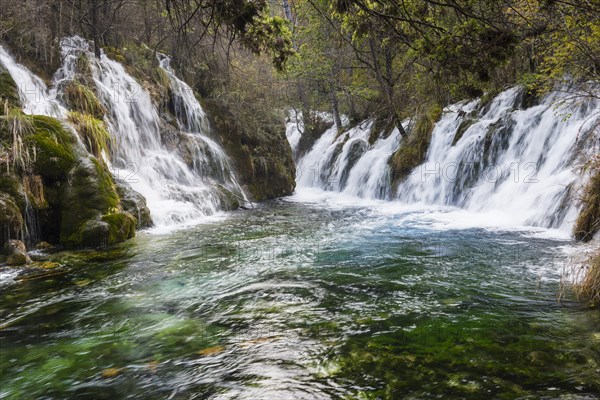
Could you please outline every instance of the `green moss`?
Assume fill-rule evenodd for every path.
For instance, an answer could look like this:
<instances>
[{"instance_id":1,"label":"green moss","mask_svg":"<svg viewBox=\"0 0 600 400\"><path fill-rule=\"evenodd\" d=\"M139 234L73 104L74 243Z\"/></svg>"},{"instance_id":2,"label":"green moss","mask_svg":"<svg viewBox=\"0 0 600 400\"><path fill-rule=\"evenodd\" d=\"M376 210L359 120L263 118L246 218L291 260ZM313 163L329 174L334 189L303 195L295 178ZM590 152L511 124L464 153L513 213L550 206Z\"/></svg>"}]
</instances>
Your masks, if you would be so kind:
<instances>
[{"instance_id":1,"label":"green moss","mask_svg":"<svg viewBox=\"0 0 600 400\"><path fill-rule=\"evenodd\" d=\"M106 55L110 58L120 63L124 64L128 63L124 55L120 48L109 46L105 46L103 49Z\"/></svg>"},{"instance_id":2,"label":"green moss","mask_svg":"<svg viewBox=\"0 0 600 400\"><path fill-rule=\"evenodd\" d=\"M56 180L64 178L73 167L75 163L76 158L74 150L75 140L74 136L64 128L60 122L54 118L43 116L32 116L35 133L26 137L25 140L29 145L35 147L35 155L34 168L38 174L47 179Z\"/></svg>"},{"instance_id":3,"label":"green moss","mask_svg":"<svg viewBox=\"0 0 600 400\"><path fill-rule=\"evenodd\" d=\"M413 128L394 153L390 159L391 174L392 184L394 188L404 179L410 174L413 169L424 161L431 140L431 136L435 123L440 117L442 113L442 108L436 105L430 109L428 113L417 115L415 124Z\"/></svg>"},{"instance_id":4,"label":"green moss","mask_svg":"<svg viewBox=\"0 0 600 400\"><path fill-rule=\"evenodd\" d=\"M70 109L84 114L88 114L97 119L102 119L106 113L106 110L97 98L93 91L86 86L76 81L70 81L64 88L64 99Z\"/></svg>"},{"instance_id":5,"label":"green moss","mask_svg":"<svg viewBox=\"0 0 600 400\"><path fill-rule=\"evenodd\" d=\"M86 157L80 159L76 166L68 175L69 186L65 187L60 200L61 218L60 242L71 247L92 245L94 235L103 238L108 228L99 222L103 215L115 213L119 204L119 199L113 179L106 167L93 157ZM103 245L100 239L93 245Z\"/></svg>"},{"instance_id":6,"label":"green moss","mask_svg":"<svg viewBox=\"0 0 600 400\"><path fill-rule=\"evenodd\" d=\"M88 151L98 157L100 157L103 150L107 155L109 152L109 145L111 138L105 123L91 115L78 112L70 112L68 115L68 119L75 128L84 142Z\"/></svg>"},{"instance_id":7,"label":"green moss","mask_svg":"<svg viewBox=\"0 0 600 400\"><path fill-rule=\"evenodd\" d=\"M452 146L454 146L462 137L467 130L476 122L474 119L468 118L462 121L457 130L452 142Z\"/></svg>"},{"instance_id":8,"label":"green moss","mask_svg":"<svg viewBox=\"0 0 600 400\"><path fill-rule=\"evenodd\" d=\"M64 238L63 243L69 247L98 247L112 245L129 239L135 236L136 219L131 214L124 212L115 212L101 216L100 218L93 218L83 222L68 238Z\"/></svg>"},{"instance_id":9,"label":"green moss","mask_svg":"<svg viewBox=\"0 0 600 400\"><path fill-rule=\"evenodd\" d=\"M0 68L0 115L5 115L5 106L7 103L9 107L15 107L20 108L20 100L17 87L14 81L11 76L7 71Z\"/></svg>"},{"instance_id":10,"label":"green moss","mask_svg":"<svg viewBox=\"0 0 600 400\"><path fill-rule=\"evenodd\" d=\"M256 130L250 129L241 123L223 103L212 101L208 101L204 104L211 119L211 126L218 135L222 144L232 161L232 165L237 173L238 181L249 193L253 200L259 201L288 195L292 193L295 187L295 166L290 147L284 135L283 119L273 114L273 120L279 122L271 124L266 123Z\"/></svg>"},{"instance_id":11,"label":"green moss","mask_svg":"<svg viewBox=\"0 0 600 400\"><path fill-rule=\"evenodd\" d=\"M104 215L102 218L103 221L109 224L108 239L108 244L114 244L126 240L135 236L136 219L131 214L123 212Z\"/></svg>"}]
</instances>

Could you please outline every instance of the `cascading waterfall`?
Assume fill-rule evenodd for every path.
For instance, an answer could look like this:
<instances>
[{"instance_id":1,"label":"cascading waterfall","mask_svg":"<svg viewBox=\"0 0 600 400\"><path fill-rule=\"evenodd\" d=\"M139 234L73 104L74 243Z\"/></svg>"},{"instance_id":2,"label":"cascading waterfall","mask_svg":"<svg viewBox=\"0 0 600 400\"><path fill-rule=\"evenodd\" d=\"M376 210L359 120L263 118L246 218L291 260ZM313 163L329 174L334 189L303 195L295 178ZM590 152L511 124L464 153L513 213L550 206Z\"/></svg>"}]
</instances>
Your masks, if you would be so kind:
<instances>
[{"instance_id":1,"label":"cascading waterfall","mask_svg":"<svg viewBox=\"0 0 600 400\"><path fill-rule=\"evenodd\" d=\"M114 141L106 161L117 178L124 180L145 197L156 226L172 226L191 223L222 209L232 197L245 201L246 197L236 180L226 154L216 142L205 135L211 131L205 113L188 85L176 77L167 60L161 61L161 66L169 76L178 125L175 129L188 147L191 159L186 162L180 154L167 148L161 136L162 120L147 91L132 77L127 73L122 65L103 54L99 59L91 52L87 41L79 37L72 37L61 40L63 64L55 74L52 88L48 89L42 80L16 61L0 46L0 61L7 69L17 84L25 113L47 115L65 121L68 111L60 99L64 83L75 79L78 69L78 59L83 56L90 64L93 80L98 97L107 110L105 121Z\"/></svg>"},{"instance_id":2,"label":"cascading waterfall","mask_svg":"<svg viewBox=\"0 0 600 400\"><path fill-rule=\"evenodd\" d=\"M57 99L57 91L53 88L49 90L44 81L15 60L1 45L0 47L0 63L6 68L16 84L23 107L23 112L32 115L44 115L59 118L64 118L67 112Z\"/></svg>"},{"instance_id":3,"label":"cascading waterfall","mask_svg":"<svg viewBox=\"0 0 600 400\"><path fill-rule=\"evenodd\" d=\"M79 37L64 39L62 45L64 54L73 54L72 60L83 52L91 63L94 81L100 98L109 113L106 118L109 129L116 141L111 157L115 175L128 181L134 189L142 194L146 199L156 226L166 226L187 223L215 213L222 208L224 191L217 185L226 183L215 179L204 170L190 168L178 153L170 151L162 142L160 131L161 120L149 94L127 73L122 65L103 54L98 60L90 50L87 42ZM190 89L189 95L185 97L179 95L177 100L187 119L179 123L183 126L193 120L207 128L205 115ZM210 165L216 165L217 176L233 176L224 152L203 152L196 146L193 162L202 163L197 158L210 162L217 159ZM221 148L215 143L211 142L209 149ZM226 185L240 192L239 185ZM171 80L176 81L171 71ZM179 87L173 87L176 94Z\"/></svg>"},{"instance_id":4,"label":"cascading waterfall","mask_svg":"<svg viewBox=\"0 0 600 400\"><path fill-rule=\"evenodd\" d=\"M157 56L160 66L166 73L169 78L171 94L175 113L180 126L191 143L193 151L193 169L199 176L208 177L218 184L223 186L236 197L244 202L249 201L238 183L228 158L223 149L214 140L207 136L211 130L207 116L192 89L189 85L177 77L170 65L171 58L158 52Z\"/></svg>"},{"instance_id":5,"label":"cascading waterfall","mask_svg":"<svg viewBox=\"0 0 600 400\"><path fill-rule=\"evenodd\" d=\"M373 124L367 121L339 135L334 127L326 131L314 144L311 150L298 161L299 173L297 179L298 187L315 187L368 198L392 199L405 203L455 206L476 212L493 213L511 224L557 228L566 231L571 229L578 212L577 195L585 177L577 170L587 158L582 149L589 149L596 139L592 132L600 120L600 102L566 94L564 90L558 90L545 97L538 106L522 109L523 89L511 88L498 95L486 106L480 100L459 103L448 107L441 118L435 125L425 162L418 167L392 191L389 162L394 151L402 144L397 129L386 137L380 137L371 145L368 140ZM294 138L293 144L297 144L300 139Z\"/></svg>"}]
</instances>

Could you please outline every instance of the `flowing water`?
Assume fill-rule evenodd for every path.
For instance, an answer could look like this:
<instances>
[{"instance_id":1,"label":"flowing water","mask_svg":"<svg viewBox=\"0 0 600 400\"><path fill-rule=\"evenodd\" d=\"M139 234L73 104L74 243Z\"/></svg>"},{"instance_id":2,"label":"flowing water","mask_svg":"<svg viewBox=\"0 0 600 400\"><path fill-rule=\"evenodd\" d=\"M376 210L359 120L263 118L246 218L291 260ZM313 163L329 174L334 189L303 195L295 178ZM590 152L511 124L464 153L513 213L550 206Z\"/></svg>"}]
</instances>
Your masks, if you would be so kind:
<instances>
[{"instance_id":1,"label":"flowing water","mask_svg":"<svg viewBox=\"0 0 600 400\"><path fill-rule=\"evenodd\" d=\"M598 398L600 358L600 315L567 299L558 302L559 279L574 245L567 239L556 238L557 231L490 229L465 226L470 217L455 209L407 207L388 202L340 203L335 196L317 199L303 195L287 201L268 202L253 210L233 212L225 219L165 235L142 234L131 241L106 251L58 254L53 257L66 266L45 277L4 284L0 294L1 399L95 399L184 399L201 398L224 399L435 398Z\"/></svg>"},{"instance_id":2,"label":"flowing water","mask_svg":"<svg viewBox=\"0 0 600 400\"><path fill-rule=\"evenodd\" d=\"M397 129L386 137L379 137L371 144L369 140L373 123L367 120L340 135L333 126L317 140L309 152L298 160L299 173L298 182L300 187L314 187L367 198L396 199L406 204L450 205L481 213L486 217L512 225L528 225L559 228L567 232L572 228L577 212L582 183L586 180L579 170L598 147L598 123L600 119L600 102L575 96L575 89L563 88L543 98L538 106L523 108L523 91L516 87L501 93L485 105L480 100L455 104L446 108L442 117L435 125L425 161L394 188L391 181L390 159L402 140ZM292 137L291 144L297 146L298 141L292 126L296 124L293 120L288 123L288 136ZM406 122L408 130L411 122Z\"/></svg>"}]
</instances>

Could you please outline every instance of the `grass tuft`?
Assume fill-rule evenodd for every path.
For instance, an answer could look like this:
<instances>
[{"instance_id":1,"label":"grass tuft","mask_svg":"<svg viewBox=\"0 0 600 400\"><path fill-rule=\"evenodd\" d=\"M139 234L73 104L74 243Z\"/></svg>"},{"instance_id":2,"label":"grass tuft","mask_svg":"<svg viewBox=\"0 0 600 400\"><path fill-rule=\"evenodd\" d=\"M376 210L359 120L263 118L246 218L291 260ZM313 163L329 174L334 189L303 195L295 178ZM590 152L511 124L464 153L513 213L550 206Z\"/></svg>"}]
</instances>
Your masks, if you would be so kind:
<instances>
[{"instance_id":1,"label":"grass tuft","mask_svg":"<svg viewBox=\"0 0 600 400\"><path fill-rule=\"evenodd\" d=\"M574 228L574 235L576 239L586 242L591 240L600 228L600 157L590 162L592 170L590 179L584 191L582 199L583 207L576 221Z\"/></svg>"},{"instance_id":2,"label":"grass tuft","mask_svg":"<svg viewBox=\"0 0 600 400\"><path fill-rule=\"evenodd\" d=\"M9 172L11 163L15 170L28 170L32 160L35 160L35 151L30 152L28 147L24 141L24 138L35 131L34 123L31 116L27 115L16 109L9 109L5 115L0 116L0 139L5 143L10 144L4 150L1 158L6 160L7 173Z\"/></svg>"},{"instance_id":3,"label":"grass tuft","mask_svg":"<svg viewBox=\"0 0 600 400\"><path fill-rule=\"evenodd\" d=\"M70 106L70 108L80 113L88 114L97 119L102 119L106 113L106 110L95 95L94 92L84 85L76 81L72 81L67 83L64 89L64 95L66 103Z\"/></svg>"},{"instance_id":4,"label":"grass tuft","mask_svg":"<svg viewBox=\"0 0 600 400\"><path fill-rule=\"evenodd\" d=\"M573 285L573 291L579 300L588 302L593 306L600 306L600 252L597 252L587 259L586 265L582 270L582 275L580 280Z\"/></svg>"},{"instance_id":5,"label":"grass tuft","mask_svg":"<svg viewBox=\"0 0 600 400\"><path fill-rule=\"evenodd\" d=\"M70 112L68 115L68 120L74 127L84 142L88 151L99 159L103 151L107 154L109 153L111 138L104 122L95 118L91 115L78 112Z\"/></svg>"}]
</instances>

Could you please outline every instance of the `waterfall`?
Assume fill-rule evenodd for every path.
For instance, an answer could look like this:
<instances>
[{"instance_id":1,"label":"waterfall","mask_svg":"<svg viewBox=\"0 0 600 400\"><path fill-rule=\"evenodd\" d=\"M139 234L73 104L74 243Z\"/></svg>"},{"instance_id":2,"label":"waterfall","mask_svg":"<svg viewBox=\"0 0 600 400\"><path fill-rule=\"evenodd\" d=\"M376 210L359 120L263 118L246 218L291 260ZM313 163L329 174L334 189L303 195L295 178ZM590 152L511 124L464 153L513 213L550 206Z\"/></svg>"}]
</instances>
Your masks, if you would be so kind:
<instances>
[{"instance_id":1,"label":"waterfall","mask_svg":"<svg viewBox=\"0 0 600 400\"><path fill-rule=\"evenodd\" d=\"M78 59L83 58L89 62L95 92L107 111L104 120L114 141L106 161L116 178L124 180L145 197L155 225L161 227L189 224L215 213L231 204L231 199L246 200L243 190L237 182L226 153L215 140L209 137L210 129L206 115L190 87L175 76L166 58L159 63L169 77L177 121L168 122L162 119L148 92L130 75L120 63L110 59L104 53L98 59L91 50L87 41L77 36L61 39L62 66L54 75L52 88L48 89L42 80L12 58L4 49L0 46L0 61L7 69L17 84L25 112L52 116L65 121L68 110L60 101L64 84L76 78L78 72ZM162 133L166 130L173 131L179 142L175 150L166 146Z\"/></svg>"},{"instance_id":2,"label":"waterfall","mask_svg":"<svg viewBox=\"0 0 600 400\"><path fill-rule=\"evenodd\" d=\"M199 176L211 178L215 183L223 186L236 197L244 202L249 200L238 183L227 156L219 144L208 136L211 130L207 115L196 97L192 88L186 83L177 77L170 65L171 58L158 52L157 56L160 66L166 73L169 78L171 95L176 116L180 126L191 143L193 151L193 169Z\"/></svg>"},{"instance_id":3,"label":"waterfall","mask_svg":"<svg viewBox=\"0 0 600 400\"><path fill-rule=\"evenodd\" d=\"M480 213L491 213L511 224L556 228L566 231L571 229L578 212L578 196L585 178L579 169L589 156L584 150L592 148L598 138L592 134L600 120L600 101L571 95L565 88L558 89L543 98L538 105L527 108L522 107L524 92L521 88L515 87L502 92L485 105L479 100L458 103L447 107L439 121L435 124L425 161L393 189L390 174L390 157L403 144L397 130L385 137L380 136L369 144L373 122L367 121L338 135L334 127L326 131L314 144L311 150L298 161L299 171L297 178L298 187L314 187L369 198L387 199L409 204L453 206Z\"/></svg>"},{"instance_id":4,"label":"waterfall","mask_svg":"<svg viewBox=\"0 0 600 400\"><path fill-rule=\"evenodd\" d=\"M23 112L32 115L44 115L59 118L65 118L67 110L57 101L57 91L54 89L49 89L42 79L35 75L24 66L20 64L0 45L0 63L6 68L13 79L16 83L20 99L23 105Z\"/></svg>"},{"instance_id":5,"label":"waterfall","mask_svg":"<svg viewBox=\"0 0 600 400\"><path fill-rule=\"evenodd\" d=\"M73 37L62 40L63 55L72 55L71 60L83 53L90 62L96 90L102 103L109 112L105 118L110 131L116 142L110 158L115 176L128 181L134 189L145 197L156 226L169 226L192 222L221 210L225 200L231 192L236 197L242 196L243 192L236 181L225 154L217 143L202 135L201 131L209 130L206 116L190 87L177 78L166 62L163 67L169 76L179 125L185 132L174 126L184 144L189 140L191 149L192 166L177 152L167 148L160 134L164 124L147 91L131 76L127 73L122 65L103 54L98 60L90 50L88 43L81 38ZM63 67L63 75L68 76L73 67ZM195 168L201 164L205 168Z\"/></svg>"}]
</instances>

